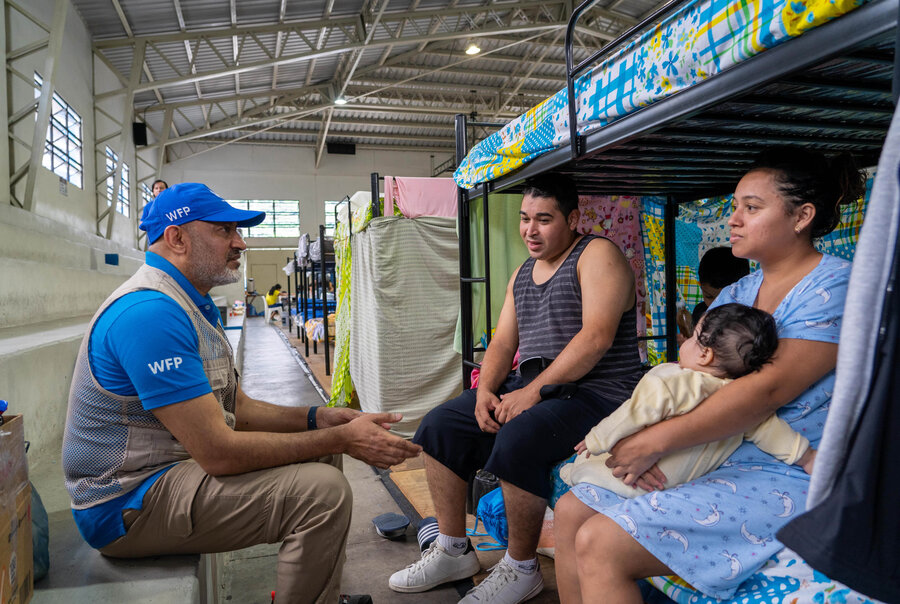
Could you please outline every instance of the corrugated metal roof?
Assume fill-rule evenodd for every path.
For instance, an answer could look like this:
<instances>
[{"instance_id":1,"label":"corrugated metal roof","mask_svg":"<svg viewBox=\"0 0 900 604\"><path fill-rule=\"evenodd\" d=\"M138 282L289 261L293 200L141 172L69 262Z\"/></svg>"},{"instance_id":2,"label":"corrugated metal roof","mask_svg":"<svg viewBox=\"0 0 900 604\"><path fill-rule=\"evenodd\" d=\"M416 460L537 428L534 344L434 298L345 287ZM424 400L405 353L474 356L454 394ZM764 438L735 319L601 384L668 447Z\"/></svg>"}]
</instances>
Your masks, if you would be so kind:
<instances>
[{"instance_id":1,"label":"corrugated metal roof","mask_svg":"<svg viewBox=\"0 0 900 604\"><path fill-rule=\"evenodd\" d=\"M159 133L169 108L178 137L170 133L171 143L185 151L180 138L221 140L239 138L232 126L244 124L240 136L267 126L285 127L276 133L268 130L243 139L314 145L324 125L320 117L327 106L336 109L327 136L361 144L417 148L425 145L419 137L434 139L428 146L452 149L452 132L447 133L454 112L494 115L498 102L506 102L505 118L528 108L563 87L565 71L562 38L570 3L565 0L512 0L500 3L484 0L391 0L382 13L383 0L335 0L329 14L326 0L287 2L281 16L282 0L119 0L124 22L110 0L72 0L99 51L127 82L136 40L147 40L145 67L156 86L152 88L145 72L134 96L135 114ZM587 22L606 37L623 30L656 5L658 0L600 0ZM316 121L304 123L302 132L291 122L279 123L301 112L311 112ZM588 48L576 48L577 58L593 52L598 40L588 35ZM343 90L352 107L327 105ZM472 40L482 48L482 55L466 56L463 51Z\"/></svg>"}]
</instances>

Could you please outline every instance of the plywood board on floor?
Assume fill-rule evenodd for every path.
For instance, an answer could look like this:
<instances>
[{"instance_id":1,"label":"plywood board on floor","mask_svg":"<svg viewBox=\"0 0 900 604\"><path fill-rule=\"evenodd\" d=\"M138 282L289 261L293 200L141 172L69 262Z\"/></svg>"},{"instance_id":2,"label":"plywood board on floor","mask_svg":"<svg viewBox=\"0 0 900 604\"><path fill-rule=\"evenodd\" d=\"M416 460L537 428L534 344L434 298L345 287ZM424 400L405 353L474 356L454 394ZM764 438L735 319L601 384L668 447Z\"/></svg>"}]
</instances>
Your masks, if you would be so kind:
<instances>
[{"instance_id":1,"label":"plywood board on floor","mask_svg":"<svg viewBox=\"0 0 900 604\"><path fill-rule=\"evenodd\" d=\"M401 472L409 470L416 470L424 468L424 455L421 455L408 459L401 463L390 467L391 473Z\"/></svg>"},{"instance_id":2,"label":"plywood board on floor","mask_svg":"<svg viewBox=\"0 0 900 604\"><path fill-rule=\"evenodd\" d=\"M429 492L424 469L399 472L392 472L390 476L391 480L411 504L422 518L435 515L435 509Z\"/></svg>"}]
</instances>

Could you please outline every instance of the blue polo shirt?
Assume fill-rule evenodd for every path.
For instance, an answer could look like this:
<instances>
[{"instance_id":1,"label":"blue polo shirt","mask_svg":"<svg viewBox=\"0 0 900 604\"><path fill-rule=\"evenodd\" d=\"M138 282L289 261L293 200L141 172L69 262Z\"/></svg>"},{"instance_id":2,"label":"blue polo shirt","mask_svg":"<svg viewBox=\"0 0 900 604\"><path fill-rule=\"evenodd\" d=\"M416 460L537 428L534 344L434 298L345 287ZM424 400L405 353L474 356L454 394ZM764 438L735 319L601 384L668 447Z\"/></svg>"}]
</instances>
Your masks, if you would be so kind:
<instances>
[{"instance_id":1,"label":"blue polo shirt","mask_svg":"<svg viewBox=\"0 0 900 604\"><path fill-rule=\"evenodd\" d=\"M103 388L119 395L140 397L142 405L148 411L159 407L184 401L212 392L199 353L199 341L195 328L182 307L171 298L157 291L143 290L124 295L109 306L95 322L89 341L88 356L93 376ZM100 548L126 534L121 512L126 509L141 509L143 497L155 481L172 466L168 466L147 479L136 489L107 502L84 510L72 510L82 537L93 547ZM153 252L146 252L146 264L169 274L186 293L211 325L218 325L221 317L209 294L202 296L174 265Z\"/></svg>"}]
</instances>

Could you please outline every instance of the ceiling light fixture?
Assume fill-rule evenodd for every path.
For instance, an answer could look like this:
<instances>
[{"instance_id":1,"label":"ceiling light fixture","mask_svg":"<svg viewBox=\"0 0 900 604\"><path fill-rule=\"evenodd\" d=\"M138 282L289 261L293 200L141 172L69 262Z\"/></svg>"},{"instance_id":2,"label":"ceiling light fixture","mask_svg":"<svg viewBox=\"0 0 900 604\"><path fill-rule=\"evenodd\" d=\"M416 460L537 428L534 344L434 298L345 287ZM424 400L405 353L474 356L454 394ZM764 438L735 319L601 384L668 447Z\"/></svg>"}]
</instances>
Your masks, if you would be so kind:
<instances>
[{"instance_id":1,"label":"ceiling light fixture","mask_svg":"<svg viewBox=\"0 0 900 604\"><path fill-rule=\"evenodd\" d=\"M338 98L334 100L334 104L337 105L343 105L347 104L348 101L344 98L342 97L338 97Z\"/></svg>"},{"instance_id":2,"label":"ceiling light fixture","mask_svg":"<svg viewBox=\"0 0 900 604\"><path fill-rule=\"evenodd\" d=\"M480 48L476 43L470 42L465 50L465 54L470 55L475 55L481 52Z\"/></svg>"}]
</instances>

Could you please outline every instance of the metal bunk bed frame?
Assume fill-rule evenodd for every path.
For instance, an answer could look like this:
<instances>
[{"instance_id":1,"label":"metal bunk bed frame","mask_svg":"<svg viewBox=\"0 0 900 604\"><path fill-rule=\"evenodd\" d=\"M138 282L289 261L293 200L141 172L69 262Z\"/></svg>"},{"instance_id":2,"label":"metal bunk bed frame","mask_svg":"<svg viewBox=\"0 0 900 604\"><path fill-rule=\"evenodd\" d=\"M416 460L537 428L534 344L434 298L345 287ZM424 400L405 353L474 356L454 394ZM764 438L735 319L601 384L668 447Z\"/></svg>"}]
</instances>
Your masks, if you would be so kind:
<instances>
[{"instance_id":1,"label":"metal bunk bed frame","mask_svg":"<svg viewBox=\"0 0 900 604\"><path fill-rule=\"evenodd\" d=\"M827 154L849 151L864 165L876 165L900 91L900 63L894 50L898 43L898 0L874 0L843 16L763 52L719 74L584 135L576 134L575 107L569 102L571 145L546 153L512 173L479 185L474 195L461 187L458 192L459 215L463 386L469 388L475 352L472 318L472 283L489 281L489 273L479 278L472 275L468 204L481 196L484 209L485 267L489 267L487 209L490 192L514 192L527 178L552 170L573 176L581 194L665 196L665 258L674 258L677 206L682 202L731 193L759 150L773 144L792 144L815 148ZM572 100L576 76L616 49L619 44L678 8L685 0L673 0L577 66L573 62L573 34L577 22L595 0L587 0L572 13L566 35L567 87ZM666 287L666 335L667 358L676 358L676 290ZM466 115L456 115L456 158L459 166L468 152ZM675 264L666 262L666 284L675 283ZM486 306L488 342L491 322L489 297Z\"/></svg>"},{"instance_id":2,"label":"metal bunk bed frame","mask_svg":"<svg viewBox=\"0 0 900 604\"><path fill-rule=\"evenodd\" d=\"M325 235L325 225L319 224L320 249L319 272L317 276L314 263L309 265L311 278L307 277L307 266L300 266L295 258L288 257L288 262L294 261L295 279L295 304L298 318L296 322L297 336L305 345L305 356L309 358L309 339L306 334L304 327L311 314L314 318L317 308L322 308L323 326L323 346L326 375L331 375L330 347L328 327L328 303L325 285L328 281L327 276L327 270L329 265L336 271L336 261L334 253L326 254L324 247ZM342 203L350 201L348 196L334 207L335 223L337 223L337 210ZM307 293L311 287L313 293L311 309ZM317 299L316 295L321 282L322 299ZM313 352L317 354L317 342L313 341ZM290 291L290 274L288 280L288 291ZM331 256L330 261L326 259L327 255ZM335 308L338 301L335 295ZM303 320L298 319L302 314ZM350 226L352 235L352 222Z\"/></svg>"}]
</instances>

